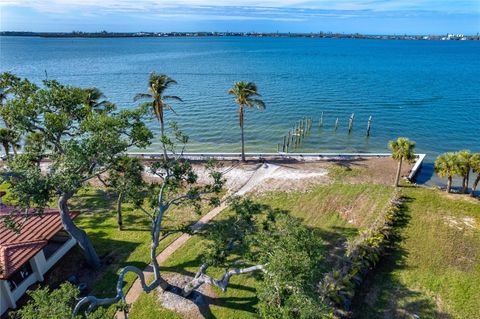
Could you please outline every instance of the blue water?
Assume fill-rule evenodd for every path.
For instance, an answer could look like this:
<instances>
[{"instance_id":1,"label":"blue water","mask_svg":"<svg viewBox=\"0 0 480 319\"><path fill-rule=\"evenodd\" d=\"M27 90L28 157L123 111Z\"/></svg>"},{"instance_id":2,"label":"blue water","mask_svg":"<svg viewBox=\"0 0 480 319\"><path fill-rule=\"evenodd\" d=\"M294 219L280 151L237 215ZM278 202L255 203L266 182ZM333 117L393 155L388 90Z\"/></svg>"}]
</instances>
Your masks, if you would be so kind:
<instances>
[{"instance_id":1,"label":"blue water","mask_svg":"<svg viewBox=\"0 0 480 319\"><path fill-rule=\"evenodd\" d=\"M480 122L480 41L397 41L338 39L221 37L195 38L56 39L9 37L0 37L0 71L9 71L38 82L47 76L69 84L85 87L95 86L101 89L109 99L121 108L134 108L133 95L146 90L148 75L151 71L168 74L179 82L170 92L181 97L186 102L174 105L177 115L170 113L167 117L178 121L181 127L190 137L189 151L239 151L239 133L237 108L228 90L236 80L255 81L267 105L266 111L248 110L246 116L246 151L274 151L294 122L304 116L314 117L312 133L299 151L386 152L388 141L399 136L407 136L417 142L417 150L428 154L427 162L431 162L439 153L464 149L480 152L479 132ZM373 116L371 137L364 137L368 116ZM347 135L348 117L355 112L353 134ZM324 111L324 128L318 128L318 119ZM335 117L339 117L340 128L334 132ZM158 150L158 144L152 144L152 150ZM152 122L151 127L158 131L156 123Z\"/></svg>"}]
</instances>

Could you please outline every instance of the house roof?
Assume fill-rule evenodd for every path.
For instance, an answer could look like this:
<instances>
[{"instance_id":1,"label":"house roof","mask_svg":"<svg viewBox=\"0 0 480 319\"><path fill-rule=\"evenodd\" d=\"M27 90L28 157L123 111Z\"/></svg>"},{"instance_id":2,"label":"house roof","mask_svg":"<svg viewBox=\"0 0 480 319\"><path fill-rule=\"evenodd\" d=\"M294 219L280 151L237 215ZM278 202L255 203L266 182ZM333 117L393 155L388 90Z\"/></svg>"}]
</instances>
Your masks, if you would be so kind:
<instances>
[{"instance_id":1,"label":"house roof","mask_svg":"<svg viewBox=\"0 0 480 319\"><path fill-rule=\"evenodd\" d=\"M19 233L8 228L0 220L0 279L6 279L38 253L41 249L47 245L49 239L50 239L63 228L58 210L46 209L43 214L31 214L26 219L24 214L18 213L14 213L14 207L3 205L0 208L0 216L10 216L17 224L22 226ZM78 215L78 212L69 212L73 219Z\"/></svg>"}]
</instances>

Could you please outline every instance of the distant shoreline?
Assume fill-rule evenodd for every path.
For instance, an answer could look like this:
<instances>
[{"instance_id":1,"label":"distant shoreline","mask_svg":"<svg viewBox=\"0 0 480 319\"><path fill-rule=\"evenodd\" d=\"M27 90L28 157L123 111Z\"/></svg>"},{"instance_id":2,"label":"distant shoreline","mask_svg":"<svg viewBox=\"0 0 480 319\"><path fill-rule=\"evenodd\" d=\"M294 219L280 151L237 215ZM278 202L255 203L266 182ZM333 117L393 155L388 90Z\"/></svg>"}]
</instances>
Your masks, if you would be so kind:
<instances>
[{"instance_id":1,"label":"distant shoreline","mask_svg":"<svg viewBox=\"0 0 480 319\"><path fill-rule=\"evenodd\" d=\"M355 33L356 34L330 33L270 33L240 32L134 32L130 33L110 32L70 32L66 33L62 32L30 32L8 31L1 31L0 36L13 36L32 37L55 38L143 38L148 37L152 38L179 37L259 37L282 38L336 38L359 39L401 40L480 40L480 35L471 36L460 34L432 35L367 35Z\"/></svg>"}]
</instances>

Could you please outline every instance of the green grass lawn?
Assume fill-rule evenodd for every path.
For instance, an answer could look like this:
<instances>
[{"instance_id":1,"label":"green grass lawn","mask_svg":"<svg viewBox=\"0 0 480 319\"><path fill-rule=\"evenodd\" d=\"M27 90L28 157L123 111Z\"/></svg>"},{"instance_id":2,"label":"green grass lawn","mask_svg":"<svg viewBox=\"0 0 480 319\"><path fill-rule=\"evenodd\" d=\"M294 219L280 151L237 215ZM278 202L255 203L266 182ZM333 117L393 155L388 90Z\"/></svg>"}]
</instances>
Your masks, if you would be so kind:
<instances>
[{"instance_id":1,"label":"green grass lawn","mask_svg":"<svg viewBox=\"0 0 480 319\"><path fill-rule=\"evenodd\" d=\"M376 185L358 185L352 184L346 185L334 183L317 187L311 191L304 193L296 193L274 192L255 199L272 207L288 210L295 216L303 219L307 225L315 228L319 231L324 242L318 244L326 244L326 254L332 248L341 246L346 239L356 235L360 229L367 225L385 206L393 191L392 187ZM255 274L233 276L226 294L214 288L217 298L209 301L209 308L206 314L206 318L255 318L257 300L256 293L256 287L261 283ZM161 267L164 272L174 272L193 275L201 264L200 255L205 242L198 236L194 236ZM133 306L130 318L135 319L143 318L143 307L152 306L147 313L154 313L158 318L163 315L165 309L159 308L157 303L152 303L152 292L148 295L144 293ZM209 274L219 277L224 271L220 269L209 268ZM351 223L347 222L342 216L350 216ZM229 212L224 212L217 218L223 218Z\"/></svg>"},{"instance_id":2,"label":"green grass lawn","mask_svg":"<svg viewBox=\"0 0 480 319\"><path fill-rule=\"evenodd\" d=\"M448 195L437 190L409 187L402 190L407 201L406 222L399 234L402 239L373 275L369 276L354 307L358 318L412 318L416 315L420 318L480 318L480 202L458 195Z\"/></svg>"}]
</instances>

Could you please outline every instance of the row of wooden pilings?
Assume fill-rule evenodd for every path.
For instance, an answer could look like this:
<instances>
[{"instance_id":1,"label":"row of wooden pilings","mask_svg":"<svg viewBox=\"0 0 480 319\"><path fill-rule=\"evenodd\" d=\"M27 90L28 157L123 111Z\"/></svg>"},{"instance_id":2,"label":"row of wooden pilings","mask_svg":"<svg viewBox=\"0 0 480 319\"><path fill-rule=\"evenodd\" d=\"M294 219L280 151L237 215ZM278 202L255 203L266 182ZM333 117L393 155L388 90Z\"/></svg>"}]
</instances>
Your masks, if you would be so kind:
<instances>
[{"instance_id":1,"label":"row of wooden pilings","mask_svg":"<svg viewBox=\"0 0 480 319\"><path fill-rule=\"evenodd\" d=\"M294 124L292 129L283 138L283 143L277 144L277 152L288 152L292 149L297 149L302 143L306 137L310 134L313 122L313 119L310 117L305 117ZM348 134L352 133L355 115L356 114L352 113L349 119L348 130ZM369 116L366 132L366 136L369 137L372 123L372 116ZM324 112L322 112L320 117L319 124L319 128L324 127ZM336 117L335 124L335 131L337 131L339 126L339 119L340 118Z\"/></svg>"}]
</instances>

